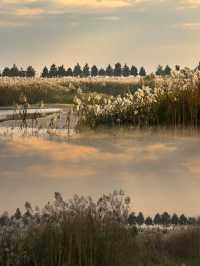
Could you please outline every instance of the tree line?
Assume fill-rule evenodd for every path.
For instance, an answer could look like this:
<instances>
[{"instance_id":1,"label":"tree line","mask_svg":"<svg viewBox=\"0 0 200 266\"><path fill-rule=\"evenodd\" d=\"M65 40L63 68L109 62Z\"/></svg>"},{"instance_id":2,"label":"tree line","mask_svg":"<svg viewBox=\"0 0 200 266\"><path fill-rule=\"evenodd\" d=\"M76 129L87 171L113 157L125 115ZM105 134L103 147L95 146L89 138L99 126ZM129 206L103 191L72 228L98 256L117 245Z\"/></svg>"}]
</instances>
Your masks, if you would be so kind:
<instances>
[{"instance_id":1,"label":"tree line","mask_svg":"<svg viewBox=\"0 0 200 266\"><path fill-rule=\"evenodd\" d=\"M99 69L96 65L90 66L86 63L83 67L78 63L72 68L65 68L64 65L58 66L53 64L48 68L46 65L43 69L40 76L44 78L67 77L90 77L103 76L118 77L122 76L124 77L133 76L137 77L138 76L144 77L148 74L146 70L143 66L138 69L135 65L129 66L127 64L123 65L118 62L113 67L110 63L106 68L100 67ZM0 72L0 76L5 77L36 77L36 70L32 66L28 66L27 69L19 68L15 64L10 68L6 67ZM171 75L172 69L169 65L163 66L159 65L156 70L155 73L156 76L167 76ZM174 70L179 71L180 70L180 66L176 65ZM200 62L196 69L200 70Z\"/></svg>"},{"instance_id":2,"label":"tree line","mask_svg":"<svg viewBox=\"0 0 200 266\"><path fill-rule=\"evenodd\" d=\"M200 218L191 217L187 217L183 214L182 213L179 217L177 214L170 215L167 211L162 214L157 213L153 218L149 216L145 218L142 212L140 212L136 215L135 213L131 213L128 218L128 223L131 225L136 225L141 226L143 225L150 226L154 225L159 226L164 226L168 227L169 226L188 225L200 225Z\"/></svg>"}]
</instances>

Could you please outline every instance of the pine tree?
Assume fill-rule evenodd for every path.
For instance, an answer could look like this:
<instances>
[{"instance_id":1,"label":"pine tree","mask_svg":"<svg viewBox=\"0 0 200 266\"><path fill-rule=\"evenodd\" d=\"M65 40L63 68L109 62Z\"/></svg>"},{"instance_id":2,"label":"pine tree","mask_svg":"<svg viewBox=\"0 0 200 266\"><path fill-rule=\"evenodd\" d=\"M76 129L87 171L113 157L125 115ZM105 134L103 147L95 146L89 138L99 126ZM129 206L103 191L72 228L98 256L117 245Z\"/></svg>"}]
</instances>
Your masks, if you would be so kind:
<instances>
[{"instance_id":1,"label":"pine tree","mask_svg":"<svg viewBox=\"0 0 200 266\"><path fill-rule=\"evenodd\" d=\"M141 67L140 72L139 70L139 75L142 77L146 76L146 71L144 67Z\"/></svg>"},{"instance_id":2,"label":"pine tree","mask_svg":"<svg viewBox=\"0 0 200 266\"><path fill-rule=\"evenodd\" d=\"M179 219L177 215L178 214L173 214L171 220L172 225L174 225L174 226L178 225Z\"/></svg>"},{"instance_id":3,"label":"pine tree","mask_svg":"<svg viewBox=\"0 0 200 266\"><path fill-rule=\"evenodd\" d=\"M165 73L164 72L163 68L160 64L157 68L157 69L155 73L157 76L161 76Z\"/></svg>"},{"instance_id":4,"label":"pine tree","mask_svg":"<svg viewBox=\"0 0 200 266\"><path fill-rule=\"evenodd\" d=\"M156 225L160 225L162 221L161 220L161 215L158 213L157 213L154 218L153 223Z\"/></svg>"},{"instance_id":5,"label":"pine tree","mask_svg":"<svg viewBox=\"0 0 200 266\"><path fill-rule=\"evenodd\" d=\"M171 222L171 218L169 214L166 212L164 212L161 217L162 221L162 225L167 226L169 226Z\"/></svg>"},{"instance_id":6,"label":"pine tree","mask_svg":"<svg viewBox=\"0 0 200 266\"><path fill-rule=\"evenodd\" d=\"M90 69L88 64L84 64L86 65L83 67L83 76L86 77L90 76Z\"/></svg>"},{"instance_id":7,"label":"pine tree","mask_svg":"<svg viewBox=\"0 0 200 266\"><path fill-rule=\"evenodd\" d=\"M57 73L58 77L64 77L66 75L66 71L63 65L61 66L59 66L58 69Z\"/></svg>"},{"instance_id":8,"label":"pine tree","mask_svg":"<svg viewBox=\"0 0 200 266\"><path fill-rule=\"evenodd\" d=\"M58 76L58 72L57 68L55 64L52 64L49 71L49 75L47 75L51 78L57 77Z\"/></svg>"},{"instance_id":9,"label":"pine tree","mask_svg":"<svg viewBox=\"0 0 200 266\"><path fill-rule=\"evenodd\" d=\"M130 74L130 68L125 64L122 70L122 74L124 77L128 77Z\"/></svg>"},{"instance_id":10,"label":"pine tree","mask_svg":"<svg viewBox=\"0 0 200 266\"><path fill-rule=\"evenodd\" d=\"M120 63L116 63L115 65L114 72L114 76L121 76L122 75L122 71L121 64Z\"/></svg>"},{"instance_id":11,"label":"pine tree","mask_svg":"<svg viewBox=\"0 0 200 266\"><path fill-rule=\"evenodd\" d=\"M28 66L26 72L26 77L30 77L31 78L35 77L36 72L32 66Z\"/></svg>"},{"instance_id":12,"label":"pine tree","mask_svg":"<svg viewBox=\"0 0 200 266\"><path fill-rule=\"evenodd\" d=\"M152 218L149 216L145 219L145 225L149 226L153 224Z\"/></svg>"},{"instance_id":13,"label":"pine tree","mask_svg":"<svg viewBox=\"0 0 200 266\"><path fill-rule=\"evenodd\" d=\"M183 213L179 218L179 224L182 225L187 225L188 222L186 217Z\"/></svg>"},{"instance_id":14,"label":"pine tree","mask_svg":"<svg viewBox=\"0 0 200 266\"><path fill-rule=\"evenodd\" d=\"M68 68L66 72L66 76L73 76L73 73L72 68Z\"/></svg>"},{"instance_id":15,"label":"pine tree","mask_svg":"<svg viewBox=\"0 0 200 266\"><path fill-rule=\"evenodd\" d=\"M102 68L100 69L98 74L100 75L98 76L106 76L106 71Z\"/></svg>"},{"instance_id":16,"label":"pine tree","mask_svg":"<svg viewBox=\"0 0 200 266\"><path fill-rule=\"evenodd\" d=\"M109 76L113 76L114 74L114 72L112 66L109 64L106 69L106 75Z\"/></svg>"},{"instance_id":17,"label":"pine tree","mask_svg":"<svg viewBox=\"0 0 200 266\"><path fill-rule=\"evenodd\" d=\"M129 225L135 225L136 223L136 217L134 212L133 212L129 215L128 220Z\"/></svg>"},{"instance_id":18,"label":"pine tree","mask_svg":"<svg viewBox=\"0 0 200 266\"><path fill-rule=\"evenodd\" d=\"M2 76L5 77L9 77L10 75L10 69L7 67L5 67L2 72Z\"/></svg>"},{"instance_id":19,"label":"pine tree","mask_svg":"<svg viewBox=\"0 0 200 266\"><path fill-rule=\"evenodd\" d=\"M171 67L170 69L169 65L166 65L165 69L164 70L164 75L169 76L171 75Z\"/></svg>"},{"instance_id":20,"label":"pine tree","mask_svg":"<svg viewBox=\"0 0 200 266\"><path fill-rule=\"evenodd\" d=\"M41 72L41 77L46 78L49 76L49 71L46 65L43 69L42 74Z\"/></svg>"},{"instance_id":21,"label":"pine tree","mask_svg":"<svg viewBox=\"0 0 200 266\"><path fill-rule=\"evenodd\" d=\"M91 76L95 77L96 76L98 75L98 69L96 65L93 65L91 69Z\"/></svg>"},{"instance_id":22,"label":"pine tree","mask_svg":"<svg viewBox=\"0 0 200 266\"><path fill-rule=\"evenodd\" d=\"M77 63L74 68L73 71L73 76L78 77L79 75L79 78L82 74L82 70L80 65L78 64L80 63Z\"/></svg>"},{"instance_id":23,"label":"pine tree","mask_svg":"<svg viewBox=\"0 0 200 266\"><path fill-rule=\"evenodd\" d=\"M10 70L10 75L11 77L15 77L19 76L19 71L16 65L14 64Z\"/></svg>"},{"instance_id":24,"label":"pine tree","mask_svg":"<svg viewBox=\"0 0 200 266\"><path fill-rule=\"evenodd\" d=\"M20 68L19 73L19 77L26 77L26 71L22 68Z\"/></svg>"},{"instance_id":25,"label":"pine tree","mask_svg":"<svg viewBox=\"0 0 200 266\"><path fill-rule=\"evenodd\" d=\"M138 77L138 69L134 66L132 66L130 72L131 75L136 77L137 75Z\"/></svg>"},{"instance_id":26,"label":"pine tree","mask_svg":"<svg viewBox=\"0 0 200 266\"><path fill-rule=\"evenodd\" d=\"M142 212L139 212L139 213L136 218L136 221L139 226L142 226L143 225L145 220L144 221L144 216Z\"/></svg>"}]
</instances>

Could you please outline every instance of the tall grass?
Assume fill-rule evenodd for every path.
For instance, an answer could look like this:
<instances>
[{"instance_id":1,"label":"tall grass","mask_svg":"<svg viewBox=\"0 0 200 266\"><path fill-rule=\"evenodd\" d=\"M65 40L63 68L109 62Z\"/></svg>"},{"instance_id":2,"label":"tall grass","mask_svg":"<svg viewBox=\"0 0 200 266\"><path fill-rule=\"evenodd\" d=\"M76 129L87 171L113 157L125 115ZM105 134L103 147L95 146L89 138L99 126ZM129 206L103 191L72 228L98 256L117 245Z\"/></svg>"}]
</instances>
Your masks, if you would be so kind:
<instances>
[{"instance_id":1,"label":"tall grass","mask_svg":"<svg viewBox=\"0 0 200 266\"><path fill-rule=\"evenodd\" d=\"M192 258L200 258L200 231L198 227L185 230L170 232L166 232L146 230L141 232L134 226L130 226L127 222L130 199L121 191L101 196L95 203L90 197L86 198L76 196L72 199L65 202L59 193L55 193L55 202L52 204L48 203L42 210L33 210L29 202L25 204L26 212L22 215L19 209L10 218L6 213L0 217L0 265L5 266L30 266L93 266L160 266L170 266L178 260L185 261Z\"/></svg>"},{"instance_id":2,"label":"tall grass","mask_svg":"<svg viewBox=\"0 0 200 266\"><path fill-rule=\"evenodd\" d=\"M105 93L111 95L117 95L129 91L135 91L141 84L141 80L134 78L129 78L127 79L121 78L68 78L47 79L37 78L31 79L15 78L0 78L0 106L6 106L15 104L18 100L20 95L26 95L30 104L34 104L42 101L46 103L73 103L73 97L77 94L77 90L81 89L85 93L92 92Z\"/></svg>"},{"instance_id":3,"label":"tall grass","mask_svg":"<svg viewBox=\"0 0 200 266\"><path fill-rule=\"evenodd\" d=\"M75 98L75 103L80 114L80 125L86 125L93 128L104 125L109 126L113 126L124 125L141 127L156 126L173 126L171 127L187 126L198 127L200 124L200 72L185 69L175 73L170 77L164 78L157 78L155 81L155 87L144 86L133 93L130 92L116 97L94 94L88 96L86 98L83 94L81 98Z\"/></svg>"}]
</instances>

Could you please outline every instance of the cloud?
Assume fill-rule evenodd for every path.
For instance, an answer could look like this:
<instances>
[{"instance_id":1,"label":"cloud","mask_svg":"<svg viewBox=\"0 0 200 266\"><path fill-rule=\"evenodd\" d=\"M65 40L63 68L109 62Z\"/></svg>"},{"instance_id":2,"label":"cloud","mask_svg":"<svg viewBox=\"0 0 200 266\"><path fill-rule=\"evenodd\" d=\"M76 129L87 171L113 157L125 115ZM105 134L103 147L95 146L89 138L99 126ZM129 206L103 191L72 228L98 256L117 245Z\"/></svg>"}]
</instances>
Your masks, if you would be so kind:
<instances>
[{"instance_id":1,"label":"cloud","mask_svg":"<svg viewBox=\"0 0 200 266\"><path fill-rule=\"evenodd\" d=\"M15 14L15 15L20 16L34 16L43 14L45 11L41 8L19 8L21 9L16 9Z\"/></svg>"},{"instance_id":2,"label":"cloud","mask_svg":"<svg viewBox=\"0 0 200 266\"><path fill-rule=\"evenodd\" d=\"M200 7L200 0L184 0L180 1L179 7L180 9L191 8L196 8Z\"/></svg>"},{"instance_id":3,"label":"cloud","mask_svg":"<svg viewBox=\"0 0 200 266\"><path fill-rule=\"evenodd\" d=\"M200 22L186 22L188 23L183 23L182 26L184 29L193 30L200 30Z\"/></svg>"}]
</instances>

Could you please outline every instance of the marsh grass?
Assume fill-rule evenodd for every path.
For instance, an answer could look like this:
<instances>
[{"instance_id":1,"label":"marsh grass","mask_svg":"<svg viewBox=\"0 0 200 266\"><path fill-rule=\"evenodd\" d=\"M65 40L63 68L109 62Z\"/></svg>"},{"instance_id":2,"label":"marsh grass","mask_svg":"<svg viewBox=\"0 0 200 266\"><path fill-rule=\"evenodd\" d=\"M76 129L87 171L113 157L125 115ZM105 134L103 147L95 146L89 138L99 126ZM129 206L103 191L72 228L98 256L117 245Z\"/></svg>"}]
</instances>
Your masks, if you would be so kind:
<instances>
[{"instance_id":1,"label":"marsh grass","mask_svg":"<svg viewBox=\"0 0 200 266\"><path fill-rule=\"evenodd\" d=\"M90 198L80 197L76 195L69 201L64 201L62 197L59 193L55 193L55 200L53 204L48 203L41 211L37 207L34 211L28 201L25 205L25 212L23 215L18 208L15 214L9 217L6 213L0 217L0 265L3 266L47 266L124 266L171 266L178 265L183 266L178 262L186 262L196 260L200 258L200 231L199 227L192 227L188 229L176 231L153 231L149 229L141 230L134 226L130 226L127 222L129 211L130 198L124 195L123 191L115 192L101 197L95 202ZM185 264L193 266L196 264Z\"/></svg>"}]
</instances>

